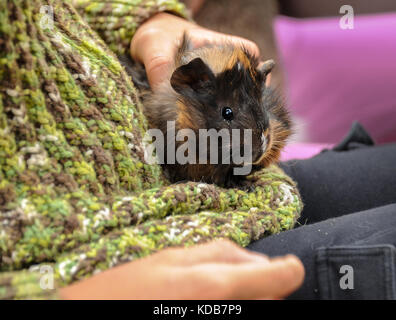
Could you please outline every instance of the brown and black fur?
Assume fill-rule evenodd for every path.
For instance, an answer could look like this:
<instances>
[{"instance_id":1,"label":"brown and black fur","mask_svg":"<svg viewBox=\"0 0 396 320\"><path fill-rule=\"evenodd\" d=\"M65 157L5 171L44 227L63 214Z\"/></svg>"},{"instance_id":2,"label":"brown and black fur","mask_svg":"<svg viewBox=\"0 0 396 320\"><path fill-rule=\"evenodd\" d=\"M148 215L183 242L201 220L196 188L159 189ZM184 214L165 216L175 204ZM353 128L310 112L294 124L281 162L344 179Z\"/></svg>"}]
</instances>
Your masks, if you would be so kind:
<instances>
[{"instance_id":1,"label":"brown and black fur","mask_svg":"<svg viewBox=\"0 0 396 320\"><path fill-rule=\"evenodd\" d=\"M143 76L136 65L131 67L125 61L125 57L121 60L137 86L145 91L143 98L145 114L151 127L159 129L167 136L167 121L176 121L176 131L183 129L192 129L198 138L198 129L230 130L235 129L251 129L253 134L252 146L253 154L253 170L270 165L278 160L282 149L291 133L291 120L288 112L279 98L273 90L265 86L266 77L273 67L273 61L269 60L259 67L258 59L242 47L229 44L220 46L208 45L196 49L192 48L189 39L185 36L182 44L176 53L169 81L165 81L153 92L148 89L147 81ZM187 180L200 181L226 186L233 186L243 182L240 176L233 176L233 169L237 164L164 164L165 168L170 180L174 182ZM234 117L232 121L223 120L222 115L222 109L226 106L233 110ZM263 133L267 142L266 151L262 154ZM176 149L185 142L176 142ZM220 162L223 149L219 148L219 156ZM231 150L231 153L236 152L240 150ZM206 141L201 142L197 140L197 145ZM165 144L165 150L170 147Z\"/></svg>"}]
</instances>

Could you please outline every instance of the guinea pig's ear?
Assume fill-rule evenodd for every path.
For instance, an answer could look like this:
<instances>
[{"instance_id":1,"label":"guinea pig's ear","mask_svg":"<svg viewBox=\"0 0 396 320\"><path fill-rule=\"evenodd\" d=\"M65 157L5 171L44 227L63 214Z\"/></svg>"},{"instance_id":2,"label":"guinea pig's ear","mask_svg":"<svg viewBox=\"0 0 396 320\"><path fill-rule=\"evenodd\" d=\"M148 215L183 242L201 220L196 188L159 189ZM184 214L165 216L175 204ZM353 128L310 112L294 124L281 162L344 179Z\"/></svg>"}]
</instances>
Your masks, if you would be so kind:
<instances>
[{"instance_id":1,"label":"guinea pig's ear","mask_svg":"<svg viewBox=\"0 0 396 320\"><path fill-rule=\"evenodd\" d=\"M214 84L215 77L213 73L207 65L203 62L201 58L196 58L187 64L179 67L173 73L170 81L171 85L176 92L180 94L187 94L192 91L196 93L204 93L213 88Z\"/></svg>"},{"instance_id":2,"label":"guinea pig's ear","mask_svg":"<svg viewBox=\"0 0 396 320\"><path fill-rule=\"evenodd\" d=\"M270 59L271 60L267 60L261 64L261 65L258 69L258 71L262 74L264 78L271 72L275 65L275 64L274 60Z\"/></svg>"}]
</instances>

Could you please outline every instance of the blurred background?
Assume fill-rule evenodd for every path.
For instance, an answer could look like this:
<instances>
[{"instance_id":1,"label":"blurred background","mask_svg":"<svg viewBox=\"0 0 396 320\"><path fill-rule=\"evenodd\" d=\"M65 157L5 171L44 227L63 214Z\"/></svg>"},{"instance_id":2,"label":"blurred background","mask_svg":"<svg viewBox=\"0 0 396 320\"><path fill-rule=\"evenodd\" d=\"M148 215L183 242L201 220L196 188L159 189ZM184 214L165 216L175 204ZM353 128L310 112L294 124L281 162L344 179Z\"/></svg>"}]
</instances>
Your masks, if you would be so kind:
<instances>
[{"instance_id":1,"label":"blurred background","mask_svg":"<svg viewBox=\"0 0 396 320\"><path fill-rule=\"evenodd\" d=\"M273 57L277 62L277 67L272 74L271 85L281 90L297 123L294 141L321 146L338 143L349 129L353 121L360 121L377 143L396 142L396 0L355 0L349 1L329 0L184 0L192 12L195 20L201 25L211 29L248 38L256 42L260 48L263 60ZM342 29L339 22L346 13L340 13L340 8L346 4L350 5L352 9L352 29Z\"/></svg>"}]
</instances>

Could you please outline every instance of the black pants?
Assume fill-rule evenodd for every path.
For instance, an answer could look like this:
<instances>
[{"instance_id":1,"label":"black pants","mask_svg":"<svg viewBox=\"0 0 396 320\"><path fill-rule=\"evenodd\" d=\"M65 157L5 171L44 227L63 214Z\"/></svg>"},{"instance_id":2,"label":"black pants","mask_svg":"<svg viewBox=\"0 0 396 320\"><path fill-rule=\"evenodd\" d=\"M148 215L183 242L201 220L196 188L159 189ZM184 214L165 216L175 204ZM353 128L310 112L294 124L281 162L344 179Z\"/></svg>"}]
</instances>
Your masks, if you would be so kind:
<instances>
[{"instance_id":1,"label":"black pants","mask_svg":"<svg viewBox=\"0 0 396 320\"><path fill-rule=\"evenodd\" d=\"M396 299L396 291L396 144L374 146L370 137L359 124L355 124L343 142L332 150L326 150L311 159L285 162L281 165L285 171L297 181L305 206L301 216L295 229L262 239L251 244L248 249L274 256L292 253L301 258L306 270L306 276L303 286L289 298L294 299Z\"/></svg>"}]
</instances>

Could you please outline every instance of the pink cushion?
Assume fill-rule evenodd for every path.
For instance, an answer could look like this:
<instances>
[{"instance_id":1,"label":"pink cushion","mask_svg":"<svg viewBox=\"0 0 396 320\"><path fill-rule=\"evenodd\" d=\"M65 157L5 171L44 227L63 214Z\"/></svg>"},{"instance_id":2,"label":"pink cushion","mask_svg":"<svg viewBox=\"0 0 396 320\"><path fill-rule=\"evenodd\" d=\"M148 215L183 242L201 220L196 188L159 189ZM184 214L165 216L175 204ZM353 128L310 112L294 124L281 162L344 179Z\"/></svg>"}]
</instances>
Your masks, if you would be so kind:
<instances>
[{"instance_id":1,"label":"pink cushion","mask_svg":"<svg viewBox=\"0 0 396 320\"><path fill-rule=\"evenodd\" d=\"M276 20L274 26L281 62L286 75L287 100L292 112L305 123L305 141L337 143L346 134L353 120L360 121L377 142L396 141L396 13L375 15L355 16L354 30L342 30L339 26L340 17L309 19L296 19L279 16Z\"/></svg>"},{"instance_id":2,"label":"pink cushion","mask_svg":"<svg viewBox=\"0 0 396 320\"><path fill-rule=\"evenodd\" d=\"M321 152L324 149L328 148L332 148L332 144L310 143L290 143L292 144L288 144L282 152L281 157L281 161L286 161L294 159L306 159L314 156Z\"/></svg>"}]
</instances>

